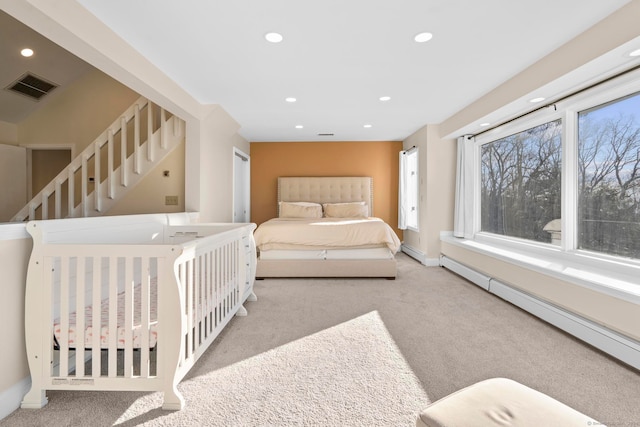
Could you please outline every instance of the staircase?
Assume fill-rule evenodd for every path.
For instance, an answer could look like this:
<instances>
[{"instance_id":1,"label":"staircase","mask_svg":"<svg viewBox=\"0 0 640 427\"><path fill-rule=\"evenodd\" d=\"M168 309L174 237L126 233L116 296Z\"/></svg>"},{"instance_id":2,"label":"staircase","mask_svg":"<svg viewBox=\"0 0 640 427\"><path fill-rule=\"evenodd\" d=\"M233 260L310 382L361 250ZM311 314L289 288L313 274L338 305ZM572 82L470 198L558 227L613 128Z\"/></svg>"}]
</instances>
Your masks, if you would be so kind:
<instances>
[{"instance_id":1,"label":"staircase","mask_svg":"<svg viewBox=\"0 0 640 427\"><path fill-rule=\"evenodd\" d=\"M98 216L106 213L154 167L185 139L185 122L141 97L65 168L13 217L11 221L25 221L37 219L51 219Z\"/></svg>"}]
</instances>

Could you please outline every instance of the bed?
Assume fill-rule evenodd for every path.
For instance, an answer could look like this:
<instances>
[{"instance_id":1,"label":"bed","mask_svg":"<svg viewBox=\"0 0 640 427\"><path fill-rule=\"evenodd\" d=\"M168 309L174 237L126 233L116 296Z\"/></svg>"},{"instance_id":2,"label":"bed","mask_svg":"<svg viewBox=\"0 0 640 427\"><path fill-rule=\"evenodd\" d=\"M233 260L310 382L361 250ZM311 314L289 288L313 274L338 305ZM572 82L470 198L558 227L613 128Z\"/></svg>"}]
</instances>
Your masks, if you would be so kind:
<instances>
[{"instance_id":1,"label":"bed","mask_svg":"<svg viewBox=\"0 0 640 427\"><path fill-rule=\"evenodd\" d=\"M254 233L258 254L256 277L261 279L272 277L378 277L394 279L397 273L395 254L400 247L400 241L391 227L373 214L373 181L371 177L279 177L277 194L278 216L261 224Z\"/></svg>"},{"instance_id":2,"label":"bed","mask_svg":"<svg viewBox=\"0 0 640 427\"><path fill-rule=\"evenodd\" d=\"M33 247L28 267L25 300L25 331L27 355L32 382L31 388L22 401L22 408L41 408L47 403L46 390L87 390L160 391L164 393L163 409L182 410L184 401L176 386L234 315L247 315L244 302L256 300L253 288L255 277L255 246L253 238L254 224L212 224L193 223L198 216L191 214L155 214L37 221L27 222L27 230L33 238Z\"/></svg>"}]
</instances>

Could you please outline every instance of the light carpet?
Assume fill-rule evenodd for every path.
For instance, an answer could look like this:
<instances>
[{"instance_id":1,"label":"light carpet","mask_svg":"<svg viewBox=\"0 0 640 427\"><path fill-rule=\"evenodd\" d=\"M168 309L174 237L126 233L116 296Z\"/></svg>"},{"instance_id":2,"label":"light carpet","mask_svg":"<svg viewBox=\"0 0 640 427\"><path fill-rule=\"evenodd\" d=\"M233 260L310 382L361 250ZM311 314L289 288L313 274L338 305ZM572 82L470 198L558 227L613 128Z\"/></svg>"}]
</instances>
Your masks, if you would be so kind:
<instances>
[{"instance_id":1,"label":"light carpet","mask_svg":"<svg viewBox=\"0 0 640 427\"><path fill-rule=\"evenodd\" d=\"M186 410L165 415L158 423L170 425L250 426L269 425L320 425L343 426L369 425L406 426L415 425L416 413L429 402L426 394L396 346L377 313L367 314L217 370L206 372L182 382L180 388L186 399ZM143 397L125 412L114 425L127 425L128 421L135 420L152 404L151 397ZM206 371L205 367L199 367L198 372Z\"/></svg>"}]
</instances>

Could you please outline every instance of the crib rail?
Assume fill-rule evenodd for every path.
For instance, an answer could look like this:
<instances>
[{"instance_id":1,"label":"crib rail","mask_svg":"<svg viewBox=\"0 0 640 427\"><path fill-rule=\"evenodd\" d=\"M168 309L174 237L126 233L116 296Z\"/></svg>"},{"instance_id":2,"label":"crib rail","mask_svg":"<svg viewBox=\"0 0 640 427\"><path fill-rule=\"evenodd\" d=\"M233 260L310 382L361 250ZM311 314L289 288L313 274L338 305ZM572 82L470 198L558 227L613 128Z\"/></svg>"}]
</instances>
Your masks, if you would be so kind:
<instances>
[{"instance_id":1,"label":"crib rail","mask_svg":"<svg viewBox=\"0 0 640 427\"><path fill-rule=\"evenodd\" d=\"M27 353L32 374L32 388L23 401L23 407L41 407L48 402L44 390L158 390L164 392L164 409L181 409L184 403L176 386L235 314L244 311L242 304L252 292L252 233L254 224L214 233L201 233L199 238L171 244L37 244L39 220L28 224L28 230L35 238L27 279L26 306L26 324Z\"/></svg>"},{"instance_id":2,"label":"crib rail","mask_svg":"<svg viewBox=\"0 0 640 427\"><path fill-rule=\"evenodd\" d=\"M245 301L241 299L247 281L246 272L243 268L247 261L243 250L241 235L228 231L224 236L208 237L187 249L176 263L177 274L184 294L184 320L185 330L183 331L185 343L180 361L181 377L188 369L200 356L210 343L221 331Z\"/></svg>"}]
</instances>

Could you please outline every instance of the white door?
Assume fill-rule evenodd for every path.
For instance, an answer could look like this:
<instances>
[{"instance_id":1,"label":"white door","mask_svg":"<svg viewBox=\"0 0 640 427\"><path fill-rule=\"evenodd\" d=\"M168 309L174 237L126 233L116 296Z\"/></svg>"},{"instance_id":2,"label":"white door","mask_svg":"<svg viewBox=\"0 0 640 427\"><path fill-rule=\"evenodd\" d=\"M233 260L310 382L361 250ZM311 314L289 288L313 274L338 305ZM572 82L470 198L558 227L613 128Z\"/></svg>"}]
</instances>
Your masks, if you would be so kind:
<instances>
[{"instance_id":1,"label":"white door","mask_svg":"<svg viewBox=\"0 0 640 427\"><path fill-rule=\"evenodd\" d=\"M234 161L233 165L234 170L233 191L233 223L244 223L250 221L250 163L249 156L236 148L234 148Z\"/></svg>"},{"instance_id":2,"label":"white door","mask_svg":"<svg viewBox=\"0 0 640 427\"><path fill-rule=\"evenodd\" d=\"M0 144L0 201L0 222L7 222L27 204L27 151L24 147L20 147L11 145Z\"/></svg>"}]
</instances>

